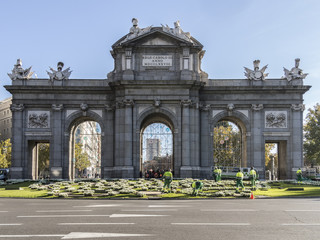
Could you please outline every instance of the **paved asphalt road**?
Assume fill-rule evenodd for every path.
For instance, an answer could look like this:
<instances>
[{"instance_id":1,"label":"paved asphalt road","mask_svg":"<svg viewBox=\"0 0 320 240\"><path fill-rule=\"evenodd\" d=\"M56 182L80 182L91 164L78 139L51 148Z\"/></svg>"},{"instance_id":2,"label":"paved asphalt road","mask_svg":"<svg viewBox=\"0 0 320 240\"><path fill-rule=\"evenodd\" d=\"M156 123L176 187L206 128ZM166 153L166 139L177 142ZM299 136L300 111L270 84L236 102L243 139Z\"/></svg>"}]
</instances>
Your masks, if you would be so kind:
<instances>
[{"instance_id":1,"label":"paved asphalt road","mask_svg":"<svg viewBox=\"0 0 320 240\"><path fill-rule=\"evenodd\" d=\"M218 239L249 240L253 239L292 240L296 239L303 240L320 239L320 198L298 199L258 199L252 200L248 199L206 200L82 200L60 199L15 199L1 198L0 203L0 239L42 239L46 240L67 239L139 239L156 240L160 239L181 240L207 240Z\"/></svg>"}]
</instances>

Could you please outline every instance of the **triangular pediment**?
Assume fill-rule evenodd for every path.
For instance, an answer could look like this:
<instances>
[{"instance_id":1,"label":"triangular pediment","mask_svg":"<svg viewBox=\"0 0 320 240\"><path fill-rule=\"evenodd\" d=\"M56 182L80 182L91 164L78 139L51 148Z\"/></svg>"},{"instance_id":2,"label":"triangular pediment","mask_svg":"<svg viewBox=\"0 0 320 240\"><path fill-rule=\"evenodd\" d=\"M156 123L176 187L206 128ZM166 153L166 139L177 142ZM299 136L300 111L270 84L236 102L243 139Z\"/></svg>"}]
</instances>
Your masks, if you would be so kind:
<instances>
[{"instance_id":1,"label":"triangular pediment","mask_svg":"<svg viewBox=\"0 0 320 240\"><path fill-rule=\"evenodd\" d=\"M112 47L129 46L139 45L140 46L178 46L182 44L184 45L202 47L201 43L200 43L195 39L192 37L189 39L184 39L164 31L160 27L156 27L154 28L153 28L149 31L143 34L137 36L133 36L129 34L126 35L117 41Z\"/></svg>"},{"instance_id":2,"label":"triangular pediment","mask_svg":"<svg viewBox=\"0 0 320 240\"><path fill-rule=\"evenodd\" d=\"M153 37L155 38L150 38L146 41L140 45L147 46L152 46L157 45L159 46L164 45L169 46L167 45L171 46L176 45L175 42L168 40L170 39L166 39L159 37Z\"/></svg>"}]
</instances>

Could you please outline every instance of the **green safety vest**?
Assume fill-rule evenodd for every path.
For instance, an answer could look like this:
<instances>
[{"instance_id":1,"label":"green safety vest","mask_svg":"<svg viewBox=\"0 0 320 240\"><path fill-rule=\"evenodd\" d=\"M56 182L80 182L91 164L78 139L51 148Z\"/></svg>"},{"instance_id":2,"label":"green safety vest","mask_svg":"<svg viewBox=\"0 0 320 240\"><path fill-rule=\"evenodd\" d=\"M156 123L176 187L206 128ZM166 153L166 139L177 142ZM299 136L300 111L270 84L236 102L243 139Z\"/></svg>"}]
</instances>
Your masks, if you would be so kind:
<instances>
[{"instance_id":1,"label":"green safety vest","mask_svg":"<svg viewBox=\"0 0 320 240\"><path fill-rule=\"evenodd\" d=\"M302 174L302 170L299 169L296 173L298 174Z\"/></svg>"}]
</instances>

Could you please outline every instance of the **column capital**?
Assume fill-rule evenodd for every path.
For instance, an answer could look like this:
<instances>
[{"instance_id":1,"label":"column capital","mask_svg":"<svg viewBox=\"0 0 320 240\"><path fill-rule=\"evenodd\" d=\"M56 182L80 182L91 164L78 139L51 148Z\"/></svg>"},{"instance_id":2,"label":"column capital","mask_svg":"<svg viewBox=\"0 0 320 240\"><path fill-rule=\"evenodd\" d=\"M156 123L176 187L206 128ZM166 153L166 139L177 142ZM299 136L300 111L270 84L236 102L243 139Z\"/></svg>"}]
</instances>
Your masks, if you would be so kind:
<instances>
[{"instance_id":1,"label":"column capital","mask_svg":"<svg viewBox=\"0 0 320 240\"><path fill-rule=\"evenodd\" d=\"M24 104L12 104L10 105L10 109L12 112L16 111L20 111L21 113L24 109Z\"/></svg>"},{"instance_id":2,"label":"column capital","mask_svg":"<svg viewBox=\"0 0 320 240\"><path fill-rule=\"evenodd\" d=\"M185 108L189 108L192 104L192 100L190 99L184 99L186 100L181 100L180 105L181 103L181 106Z\"/></svg>"},{"instance_id":3,"label":"column capital","mask_svg":"<svg viewBox=\"0 0 320 240\"><path fill-rule=\"evenodd\" d=\"M110 111L114 111L115 109L115 105L113 104L105 104L105 110Z\"/></svg>"},{"instance_id":4,"label":"column capital","mask_svg":"<svg viewBox=\"0 0 320 240\"><path fill-rule=\"evenodd\" d=\"M210 104L208 104L200 103L199 106L201 111L209 111L211 108Z\"/></svg>"},{"instance_id":5,"label":"column capital","mask_svg":"<svg viewBox=\"0 0 320 240\"><path fill-rule=\"evenodd\" d=\"M303 104L291 104L291 109L294 111L304 111L305 109L305 105Z\"/></svg>"},{"instance_id":6,"label":"column capital","mask_svg":"<svg viewBox=\"0 0 320 240\"><path fill-rule=\"evenodd\" d=\"M52 110L55 111L62 111L63 107L63 104L52 104Z\"/></svg>"},{"instance_id":7,"label":"column capital","mask_svg":"<svg viewBox=\"0 0 320 240\"><path fill-rule=\"evenodd\" d=\"M255 111L259 111L263 109L264 108L263 104L252 104L251 107L252 110Z\"/></svg>"}]
</instances>

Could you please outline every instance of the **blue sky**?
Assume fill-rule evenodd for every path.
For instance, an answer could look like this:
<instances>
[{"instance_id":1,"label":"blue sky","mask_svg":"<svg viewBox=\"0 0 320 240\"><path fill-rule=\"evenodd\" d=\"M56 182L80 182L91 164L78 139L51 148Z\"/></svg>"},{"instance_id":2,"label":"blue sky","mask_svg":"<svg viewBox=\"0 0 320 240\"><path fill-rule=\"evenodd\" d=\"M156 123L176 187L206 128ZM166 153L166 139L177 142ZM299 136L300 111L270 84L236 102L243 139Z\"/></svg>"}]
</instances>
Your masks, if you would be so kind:
<instances>
[{"instance_id":1,"label":"blue sky","mask_svg":"<svg viewBox=\"0 0 320 240\"><path fill-rule=\"evenodd\" d=\"M206 51L203 61L202 69L208 73L210 79L244 78L244 66L252 68L252 60L261 59L261 66L269 64L267 71L270 78L280 78L283 74L283 67L291 69L294 65L294 58L301 58L300 67L309 75L305 81L305 85L312 85L311 90L305 94L305 103L307 108L311 107L320 100L320 1L316 0L195 0L163 0L159 1L141 0L132 1L82 0L0 0L0 100L11 95L2 87L12 83L7 75L12 69L18 57L22 59L24 68L31 66L39 78L48 78L46 71L51 67L56 68L57 61L62 61L73 70L71 78L106 78L106 74L113 69L113 60L109 52L112 44L124 35L128 33L133 16L139 19L139 27L156 26L167 24L173 28L173 21L180 20L181 27L184 31L189 33L203 44Z\"/></svg>"}]
</instances>

